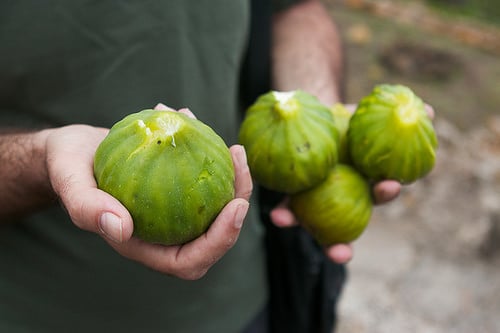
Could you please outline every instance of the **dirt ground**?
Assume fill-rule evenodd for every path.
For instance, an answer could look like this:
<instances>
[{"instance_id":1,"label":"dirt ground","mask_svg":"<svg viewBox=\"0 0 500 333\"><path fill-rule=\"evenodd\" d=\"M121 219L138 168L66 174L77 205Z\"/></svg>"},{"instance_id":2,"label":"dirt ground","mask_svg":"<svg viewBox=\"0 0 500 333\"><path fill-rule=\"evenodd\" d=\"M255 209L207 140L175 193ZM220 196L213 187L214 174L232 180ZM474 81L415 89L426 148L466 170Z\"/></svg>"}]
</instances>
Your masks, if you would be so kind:
<instances>
[{"instance_id":1,"label":"dirt ground","mask_svg":"<svg viewBox=\"0 0 500 333\"><path fill-rule=\"evenodd\" d=\"M354 245L355 257L349 265L349 280L340 303L338 333L359 333L424 332L487 333L500 332L500 55L454 39L439 32L431 32L416 24L408 24L347 6L345 1L325 1L342 32L347 52L347 102L355 102L369 92L375 84L384 82L406 84L436 109L436 116L434 122L440 144L435 168L426 178L404 188L399 198L388 204L376 207L371 223L363 235Z\"/></svg>"}]
</instances>

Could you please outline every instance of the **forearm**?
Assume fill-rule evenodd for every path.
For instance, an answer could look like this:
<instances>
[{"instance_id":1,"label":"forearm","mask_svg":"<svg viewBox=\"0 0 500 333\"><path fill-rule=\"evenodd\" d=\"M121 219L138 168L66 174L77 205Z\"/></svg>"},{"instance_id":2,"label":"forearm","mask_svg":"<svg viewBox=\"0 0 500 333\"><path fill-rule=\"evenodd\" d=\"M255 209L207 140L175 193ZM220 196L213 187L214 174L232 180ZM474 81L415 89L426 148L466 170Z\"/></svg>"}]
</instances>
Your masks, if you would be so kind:
<instances>
[{"instance_id":1,"label":"forearm","mask_svg":"<svg viewBox=\"0 0 500 333\"><path fill-rule=\"evenodd\" d=\"M47 135L47 131L30 132L9 132L0 133L0 224L6 217L21 215L53 202L55 197L51 188L49 179L47 175L45 145Z\"/></svg>"},{"instance_id":2,"label":"forearm","mask_svg":"<svg viewBox=\"0 0 500 333\"><path fill-rule=\"evenodd\" d=\"M273 89L284 91L299 89L306 91L318 97L324 104L329 105L342 100L343 90L343 57L340 37L331 17L321 3L315 0L306 0L276 15L273 20L273 36L272 65Z\"/></svg>"}]
</instances>

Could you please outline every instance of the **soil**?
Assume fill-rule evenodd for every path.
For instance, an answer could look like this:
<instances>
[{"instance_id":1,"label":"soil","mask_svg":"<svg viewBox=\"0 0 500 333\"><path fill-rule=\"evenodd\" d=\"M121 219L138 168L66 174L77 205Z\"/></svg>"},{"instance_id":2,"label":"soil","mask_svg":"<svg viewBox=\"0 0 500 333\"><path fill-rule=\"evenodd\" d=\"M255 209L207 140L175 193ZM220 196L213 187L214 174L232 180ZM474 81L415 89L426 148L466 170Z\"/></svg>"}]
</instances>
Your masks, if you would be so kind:
<instances>
[{"instance_id":1,"label":"soil","mask_svg":"<svg viewBox=\"0 0 500 333\"><path fill-rule=\"evenodd\" d=\"M451 37L441 32L431 31L419 25L406 22L365 10L346 5L349 1L331 1L325 1L340 29L345 42L347 75L347 102L354 103L370 92L374 85L380 83L398 83L407 85L436 110L434 122L440 145L435 168L427 177L403 188L400 196L390 203L376 207L369 226L361 238L354 243L355 256L349 265L349 279L339 306L339 323L336 332L343 333L431 332L481 333L500 332L500 207L500 54Z\"/></svg>"}]
</instances>

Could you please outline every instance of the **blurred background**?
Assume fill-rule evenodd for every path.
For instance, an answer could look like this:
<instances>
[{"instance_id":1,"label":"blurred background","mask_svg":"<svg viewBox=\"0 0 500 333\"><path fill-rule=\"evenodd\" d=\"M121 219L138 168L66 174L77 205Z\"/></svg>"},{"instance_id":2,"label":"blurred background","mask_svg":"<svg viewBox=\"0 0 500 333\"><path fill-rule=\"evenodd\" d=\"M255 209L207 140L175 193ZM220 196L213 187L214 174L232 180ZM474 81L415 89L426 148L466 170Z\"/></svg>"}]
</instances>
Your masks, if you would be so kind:
<instances>
[{"instance_id":1,"label":"blurred background","mask_svg":"<svg viewBox=\"0 0 500 333\"><path fill-rule=\"evenodd\" d=\"M435 108L436 116L434 122L440 145L435 169L426 178L404 188L399 198L388 204L376 207L369 227L354 246L355 256L349 267L349 280L340 303L338 333L446 332L463 333L500 332L500 0L323 0L340 28L347 53L347 102L355 103L379 83L400 83L408 86Z\"/></svg>"}]
</instances>

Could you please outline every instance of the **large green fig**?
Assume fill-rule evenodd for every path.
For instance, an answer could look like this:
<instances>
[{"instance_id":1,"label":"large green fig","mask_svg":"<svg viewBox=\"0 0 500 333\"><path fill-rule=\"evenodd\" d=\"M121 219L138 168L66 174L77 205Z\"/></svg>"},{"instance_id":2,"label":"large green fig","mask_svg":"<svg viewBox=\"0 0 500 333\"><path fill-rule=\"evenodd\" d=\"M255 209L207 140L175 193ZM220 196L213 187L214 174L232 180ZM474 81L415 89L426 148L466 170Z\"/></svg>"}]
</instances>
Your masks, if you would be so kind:
<instances>
[{"instance_id":1,"label":"large green fig","mask_svg":"<svg viewBox=\"0 0 500 333\"><path fill-rule=\"evenodd\" d=\"M208 126L179 112L169 111L145 110L129 115L115 124L97 149L94 162L94 172L98 187L118 199L130 211L134 224L134 235L148 242L169 245L186 243L204 233L221 210L234 197L234 169L230 152L224 141Z\"/></svg>"},{"instance_id":2,"label":"large green fig","mask_svg":"<svg viewBox=\"0 0 500 333\"><path fill-rule=\"evenodd\" d=\"M393 179L403 183L410 183L427 174L433 167L435 162L437 143L436 135L431 121L425 109L423 101L408 88L404 86L383 84L375 87L372 93L361 100L350 121L348 133L349 150L351 159L356 168L369 178L373 180Z\"/></svg>"},{"instance_id":3,"label":"large green fig","mask_svg":"<svg viewBox=\"0 0 500 333\"><path fill-rule=\"evenodd\" d=\"M327 246L342 243L350 243L359 237L365 229L370 219L372 210L372 199L369 185L365 179L352 167L342 164L337 164L330 172L326 180L313 188L291 196L290 201L291 209L302 225L320 244Z\"/></svg>"},{"instance_id":4,"label":"large green fig","mask_svg":"<svg viewBox=\"0 0 500 333\"><path fill-rule=\"evenodd\" d=\"M284 193L295 193L310 188L324 179L337 160L337 134L329 108L320 103L316 97L302 91L281 92L272 91L259 97L255 103L248 109L240 129L239 137L240 143L244 145L247 153L249 166L253 177L259 184L268 189Z\"/></svg>"}]
</instances>

